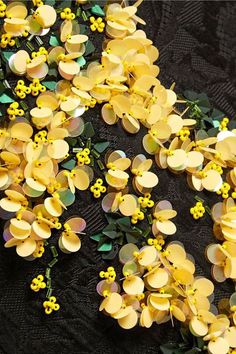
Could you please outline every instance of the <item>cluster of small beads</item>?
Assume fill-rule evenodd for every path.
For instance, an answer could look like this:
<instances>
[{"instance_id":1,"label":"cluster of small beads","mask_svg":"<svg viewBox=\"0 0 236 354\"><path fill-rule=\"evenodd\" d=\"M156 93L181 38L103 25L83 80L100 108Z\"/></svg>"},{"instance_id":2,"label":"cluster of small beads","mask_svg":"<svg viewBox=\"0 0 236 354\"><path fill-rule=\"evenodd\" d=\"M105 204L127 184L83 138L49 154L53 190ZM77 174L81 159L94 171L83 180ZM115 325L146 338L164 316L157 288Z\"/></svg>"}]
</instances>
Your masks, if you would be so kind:
<instances>
[{"instance_id":1,"label":"cluster of small beads","mask_svg":"<svg viewBox=\"0 0 236 354\"><path fill-rule=\"evenodd\" d=\"M9 33L4 33L6 34L2 34L1 37L0 47L2 48L6 48L7 46L8 45L12 47L15 45L15 41L16 40L12 39L12 35Z\"/></svg>"},{"instance_id":2,"label":"cluster of small beads","mask_svg":"<svg viewBox=\"0 0 236 354\"><path fill-rule=\"evenodd\" d=\"M40 274L41 275L39 275L35 278L33 279L31 284L30 287L34 292L38 292L40 289L44 289L46 287L46 283L44 281L44 276Z\"/></svg>"},{"instance_id":3,"label":"cluster of small beads","mask_svg":"<svg viewBox=\"0 0 236 354\"><path fill-rule=\"evenodd\" d=\"M84 164L86 165L90 164L90 159L89 157L90 153L90 149L86 148L81 151L79 151L76 155L78 162L78 166L83 166Z\"/></svg>"},{"instance_id":4,"label":"cluster of small beads","mask_svg":"<svg viewBox=\"0 0 236 354\"><path fill-rule=\"evenodd\" d=\"M34 257L37 258L41 258L45 251L44 244L44 242L43 241L39 241L37 244L37 247L34 253L33 254Z\"/></svg>"},{"instance_id":5,"label":"cluster of small beads","mask_svg":"<svg viewBox=\"0 0 236 354\"><path fill-rule=\"evenodd\" d=\"M144 219L144 213L138 208L137 208L131 218L131 222L132 224L136 224L139 220L140 221Z\"/></svg>"},{"instance_id":6,"label":"cluster of small beads","mask_svg":"<svg viewBox=\"0 0 236 354\"><path fill-rule=\"evenodd\" d=\"M139 197L138 199L139 205L140 203L141 208L152 208L154 206L154 202L151 198L151 194L150 193L146 193L145 195L144 193L144 197Z\"/></svg>"},{"instance_id":7,"label":"cluster of small beads","mask_svg":"<svg viewBox=\"0 0 236 354\"><path fill-rule=\"evenodd\" d=\"M33 79L33 81L29 86L31 90L31 94L34 96L37 96L40 92L44 92L46 91L46 87L41 84L39 79Z\"/></svg>"},{"instance_id":8,"label":"cluster of small beads","mask_svg":"<svg viewBox=\"0 0 236 354\"><path fill-rule=\"evenodd\" d=\"M16 95L22 99L23 99L27 96L26 95L31 93L31 88L26 86L24 81L23 80L19 80L18 79L17 84L14 91L15 91Z\"/></svg>"},{"instance_id":9,"label":"cluster of small beads","mask_svg":"<svg viewBox=\"0 0 236 354\"><path fill-rule=\"evenodd\" d=\"M205 213L205 209L202 202L198 201L200 202L197 202L195 206L191 208L190 209L190 214L194 217L192 218L197 219L202 218Z\"/></svg>"},{"instance_id":10,"label":"cluster of small beads","mask_svg":"<svg viewBox=\"0 0 236 354\"><path fill-rule=\"evenodd\" d=\"M101 271L99 274L100 277L106 279L107 282L109 283L113 283L115 281L116 277L116 273L114 267L108 267L106 273L105 271Z\"/></svg>"},{"instance_id":11,"label":"cluster of small beads","mask_svg":"<svg viewBox=\"0 0 236 354\"><path fill-rule=\"evenodd\" d=\"M61 19L66 20L74 20L75 18L75 14L73 13L72 12L70 8L64 8L62 12L60 14Z\"/></svg>"},{"instance_id":12,"label":"cluster of small beads","mask_svg":"<svg viewBox=\"0 0 236 354\"><path fill-rule=\"evenodd\" d=\"M154 240L153 238L149 238L147 241L148 245L153 246L159 251L161 251L163 246L164 246L165 242L162 235L157 236Z\"/></svg>"},{"instance_id":13,"label":"cluster of small beads","mask_svg":"<svg viewBox=\"0 0 236 354\"><path fill-rule=\"evenodd\" d=\"M229 197L229 192L231 187L230 186L227 182L224 182L219 190L216 192L217 194L223 196L221 197L225 199Z\"/></svg>"},{"instance_id":14,"label":"cluster of small beads","mask_svg":"<svg viewBox=\"0 0 236 354\"><path fill-rule=\"evenodd\" d=\"M1 0L0 1L0 18L6 17L5 16L6 4Z\"/></svg>"},{"instance_id":15,"label":"cluster of small beads","mask_svg":"<svg viewBox=\"0 0 236 354\"><path fill-rule=\"evenodd\" d=\"M101 193L105 193L106 192L106 188L107 187L103 186L103 180L99 178L100 179L97 179L94 185L90 187L90 190L93 194L94 198L99 198L101 195Z\"/></svg>"},{"instance_id":16,"label":"cluster of small beads","mask_svg":"<svg viewBox=\"0 0 236 354\"><path fill-rule=\"evenodd\" d=\"M44 301L43 306L45 309L45 313L49 315L50 314L54 311L58 311L60 309L60 305L55 302L57 301L56 297L52 296L51 296L48 301Z\"/></svg>"},{"instance_id":17,"label":"cluster of small beads","mask_svg":"<svg viewBox=\"0 0 236 354\"><path fill-rule=\"evenodd\" d=\"M16 102L11 103L9 107L7 108L8 118L11 120L15 120L17 116L23 116L24 114L24 113L23 109L18 109L19 107L19 103L15 101Z\"/></svg>"},{"instance_id":18,"label":"cluster of small beads","mask_svg":"<svg viewBox=\"0 0 236 354\"><path fill-rule=\"evenodd\" d=\"M34 6L40 7L40 6L44 5L43 1L41 0L32 0Z\"/></svg>"},{"instance_id":19,"label":"cluster of small beads","mask_svg":"<svg viewBox=\"0 0 236 354\"><path fill-rule=\"evenodd\" d=\"M105 23L104 23L102 18L100 17L99 16L96 20L95 17L91 16L90 19L90 24L91 22L90 28L92 32L93 30L93 32L97 30L97 31L101 33L103 32L105 27Z\"/></svg>"},{"instance_id":20,"label":"cluster of small beads","mask_svg":"<svg viewBox=\"0 0 236 354\"><path fill-rule=\"evenodd\" d=\"M187 140L190 134L190 133L189 129L185 128L184 128L180 130L176 135L180 137L180 140L183 141Z\"/></svg>"}]
</instances>

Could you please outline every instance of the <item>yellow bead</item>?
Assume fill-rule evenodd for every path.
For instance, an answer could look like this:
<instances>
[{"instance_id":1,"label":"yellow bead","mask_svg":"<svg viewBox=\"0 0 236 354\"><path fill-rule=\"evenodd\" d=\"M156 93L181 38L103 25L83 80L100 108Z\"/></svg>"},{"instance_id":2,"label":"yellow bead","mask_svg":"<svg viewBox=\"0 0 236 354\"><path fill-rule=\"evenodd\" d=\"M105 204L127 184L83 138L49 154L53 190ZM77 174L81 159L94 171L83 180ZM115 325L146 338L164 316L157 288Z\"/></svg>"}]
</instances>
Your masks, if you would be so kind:
<instances>
[{"instance_id":1,"label":"yellow bead","mask_svg":"<svg viewBox=\"0 0 236 354\"><path fill-rule=\"evenodd\" d=\"M96 28L94 24L90 25L91 32L92 30L93 32L96 31Z\"/></svg>"}]
</instances>

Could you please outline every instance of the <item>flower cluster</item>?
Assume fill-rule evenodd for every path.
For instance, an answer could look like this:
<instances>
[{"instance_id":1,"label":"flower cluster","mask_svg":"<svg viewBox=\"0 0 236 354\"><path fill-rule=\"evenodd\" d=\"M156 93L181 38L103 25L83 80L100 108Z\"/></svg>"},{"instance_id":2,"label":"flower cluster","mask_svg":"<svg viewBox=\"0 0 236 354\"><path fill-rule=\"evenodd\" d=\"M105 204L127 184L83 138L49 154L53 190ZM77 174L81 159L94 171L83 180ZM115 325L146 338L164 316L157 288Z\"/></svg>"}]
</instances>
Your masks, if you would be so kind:
<instances>
[{"instance_id":1,"label":"flower cluster","mask_svg":"<svg viewBox=\"0 0 236 354\"><path fill-rule=\"evenodd\" d=\"M186 253L182 245L176 242L172 242L164 250L160 245L159 250L153 246L145 246L140 249L135 245L129 244L122 247L119 253L119 257L120 261L123 265L123 280L121 293L118 282L103 280L97 286L98 293L105 298L101 304L100 309L118 321L119 325L126 330L135 327L138 322L140 326L149 328L154 322L159 324L176 319L182 322L189 321L189 326L195 328L194 324L198 317L202 315L203 319L207 318L210 305L210 296L213 292L214 287L211 281L202 277L194 277L195 268L194 264Z\"/></svg>"}]
</instances>

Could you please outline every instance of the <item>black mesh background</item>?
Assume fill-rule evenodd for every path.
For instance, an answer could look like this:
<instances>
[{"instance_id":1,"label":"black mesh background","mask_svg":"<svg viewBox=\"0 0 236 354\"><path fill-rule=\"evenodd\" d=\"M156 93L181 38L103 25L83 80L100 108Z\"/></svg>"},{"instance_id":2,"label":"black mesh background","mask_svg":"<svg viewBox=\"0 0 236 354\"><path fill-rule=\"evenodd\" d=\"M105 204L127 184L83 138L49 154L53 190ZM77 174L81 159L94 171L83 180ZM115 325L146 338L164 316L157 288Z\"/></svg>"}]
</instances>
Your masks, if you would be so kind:
<instances>
[{"instance_id":1,"label":"black mesh background","mask_svg":"<svg viewBox=\"0 0 236 354\"><path fill-rule=\"evenodd\" d=\"M76 203L65 213L65 217L78 213L86 219L88 224L87 235L83 238L81 251L73 255L60 255L58 264L53 268L53 286L61 308L59 312L50 316L44 316L42 307L43 295L34 293L28 288L33 277L43 271L48 259L47 255L41 260L33 262L26 262L17 256L14 249L4 249L2 240L0 244L0 353L13 354L59 354L96 353L101 354L130 353L141 354L158 353L159 344L178 338L177 327L171 328L170 324L159 326L155 325L150 329L137 328L130 331L121 330L114 320L106 317L98 312L100 300L95 288L98 281L98 272L107 265L97 252L95 243L89 239L89 235L103 226L104 220L98 202L94 202L89 192L78 194ZM175 81L178 92L188 89L206 92L216 107L222 110L231 118L235 119L236 109L236 1L218 1L145 1L139 9L139 15L148 22L145 30L160 51L159 65L161 69L160 80L169 87ZM160 181L154 193L157 199L168 198L178 212L176 220L178 231L170 240L177 239L184 243L187 251L195 257L198 273L210 277L210 266L205 259L204 252L206 245L215 240L212 234L212 222L207 215L197 223L189 216L189 208L193 203L194 192L190 191L184 176L173 176L167 171L157 171ZM99 109L86 113L86 119L93 121L98 138L110 140L113 148L124 149L130 157L142 152L141 139L144 131L133 137L125 133L120 126L108 127L101 121ZM215 302L234 291L231 282L227 282L222 285L216 285Z\"/></svg>"}]
</instances>

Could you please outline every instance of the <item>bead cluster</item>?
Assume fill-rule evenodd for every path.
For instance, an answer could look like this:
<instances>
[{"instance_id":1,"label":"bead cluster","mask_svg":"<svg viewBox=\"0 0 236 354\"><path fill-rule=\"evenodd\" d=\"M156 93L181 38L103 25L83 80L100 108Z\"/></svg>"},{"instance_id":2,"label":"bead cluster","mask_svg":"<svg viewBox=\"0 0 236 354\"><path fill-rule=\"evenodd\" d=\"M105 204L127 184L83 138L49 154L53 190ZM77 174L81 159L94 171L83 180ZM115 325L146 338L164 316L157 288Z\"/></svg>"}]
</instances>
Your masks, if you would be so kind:
<instances>
[{"instance_id":1,"label":"bead cluster","mask_svg":"<svg viewBox=\"0 0 236 354\"><path fill-rule=\"evenodd\" d=\"M229 184L226 182L224 182L219 190L218 189L216 193L218 193L216 194L223 196L221 197L225 199L229 197L229 192L231 188Z\"/></svg>"},{"instance_id":2,"label":"bead cluster","mask_svg":"<svg viewBox=\"0 0 236 354\"><path fill-rule=\"evenodd\" d=\"M6 17L5 16L6 4L1 0L0 1L0 18Z\"/></svg>"},{"instance_id":3,"label":"bead cluster","mask_svg":"<svg viewBox=\"0 0 236 354\"><path fill-rule=\"evenodd\" d=\"M5 33L1 35L0 47L2 48L6 48L9 44L10 47L13 47L15 45L15 41L12 36L12 35L8 33Z\"/></svg>"},{"instance_id":4,"label":"bead cluster","mask_svg":"<svg viewBox=\"0 0 236 354\"><path fill-rule=\"evenodd\" d=\"M24 99L26 96L27 95L31 93L31 90L29 86L28 88L25 84L24 80L19 80L18 79L17 84L14 90L16 94L19 98Z\"/></svg>"},{"instance_id":5,"label":"bead cluster","mask_svg":"<svg viewBox=\"0 0 236 354\"><path fill-rule=\"evenodd\" d=\"M205 207L203 206L203 202L199 202L201 201L197 202L195 206L190 208L190 213L193 217L193 218L197 220L198 219L202 217L205 213Z\"/></svg>"},{"instance_id":6,"label":"bead cluster","mask_svg":"<svg viewBox=\"0 0 236 354\"><path fill-rule=\"evenodd\" d=\"M189 138L190 134L190 130L186 128L181 129L176 135L179 136L181 141L185 141Z\"/></svg>"},{"instance_id":7,"label":"bead cluster","mask_svg":"<svg viewBox=\"0 0 236 354\"><path fill-rule=\"evenodd\" d=\"M99 16L96 20L95 17L91 16L89 20L90 20L91 25L90 26L91 31L97 31L101 33L103 32L105 27L105 23L104 23L102 18L100 17Z\"/></svg>"},{"instance_id":8,"label":"bead cluster","mask_svg":"<svg viewBox=\"0 0 236 354\"><path fill-rule=\"evenodd\" d=\"M40 94L38 93L44 92L46 91L46 87L45 86L41 84L39 79L33 79L33 81L34 82L30 83L29 87L31 91L31 93L33 96L37 96Z\"/></svg>"},{"instance_id":9,"label":"bead cluster","mask_svg":"<svg viewBox=\"0 0 236 354\"><path fill-rule=\"evenodd\" d=\"M131 222L132 224L136 224L139 220L140 221L144 219L144 213L138 208L137 208L131 218Z\"/></svg>"},{"instance_id":10,"label":"bead cluster","mask_svg":"<svg viewBox=\"0 0 236 354\"><path fill-rule=\"evenodd\" d=\"M105 279L106 279L107 283L113 283L115 281L116 277L116 273L114 267L109 267L108 266L107 271L101 271L99 274L100 278Z\"/></svg>"},{"instance_id":11,"label":"bead cluster","mask_svg":"<svg viewBox=\"0 0 236 354\"><path fill-rule=\"evenodd\" d=\"M60 14L61 19L66 20L74 20L75 18L75 14L73 13L72 12L70 8L64 8L62 12Z\"/></svg>"},{"instance_id":12,"label":"bead cluster","mask_svg":"<svg viewBox=\"0 0 236 354\"><path fill-rule=\"evenodd\" d=\"M16 102L11 103L9 107L7 108L8 118L11 120L15 120L17 116L23 116L24 114L24 110L22 109L18 109L19 107L19 103L15 101Z\"/></svg>"},{"instance_id":13,"label":"bead cluster","mask_svg":"<svg viewBox=\"0 0 236 354\"><path fill-rule=\"evenodd\" d=\"M30 287L34 292L38 292L41 289L45 289L46 287L46 283L44 281L44 276L40 274L41 275L39 275L35 278L33 279L31 284Z\"/></svg>"},{"instance_id":14,"label":"bead cluster","mask_svg":"<svg viewBox=\"0 0 236 354\"><path fill-rule=\"evenodd\" d=\"M37 247L34 253L33 254L34 257L37 258L41 258L45 251L44 242L45 241L40 241L37 243Z\"/></svg>"},{"instance_id":15,"label":"bead cluster","mask_svg":"<svg viewBox=\"0 0 236 354\"><path fill-rule=\"evenodd\" d=\"M76 156L78 161L76 162L78 162L78 166L89 165L91 161L89 156L90 154L90 149L86 148L82 150L77 153Z\"/></svg>"},{"instance_id":16,"label":"bead cluster","mask_svg":"<svg viewBox=\"0 0 236 354\"><path fill-rule=\"evenodd\" d=\"M50 314L54 311L58 311L60 309L60 305L57 303L55 302L57 301L56 297L52 296L51 296L48 298L50 299L43 302L43 306L45 309L45 314L49 315Z\"/></svg>"},{"instance_id":17,"label":"bead cluster","mask_svg":"<svg viewBox=\"0 0 236 354\"><path fill-rule=\"evenodd\" d=\"M154 202L151 198L151 194L149 193L145 193L143 197L139 197L138 199L139 205L140 203L141 208L152 208L154 206Z\"/></svg>"},{"instance_id":18,"label":"bead cluster","mask_svg":"<svg viewBox=\"0 0 236 354\"><path fill-rule=\"evenodd\" d=\"M32 0L34 6L40 7L40 6L44 5L43 1L41 0Z\"/></svg>"},{"instance_id":19,"label":"bead cluster","mask_svg":"<svg viewBox=\"0 0 236 354\"><path fill-rule=\"evenodd\" d=\"M95 184L90 187L90 190L93 194L94 198L98 198L102 195L101 194L106 192L106 188L107 187L103 186L103 180L99 178L99 179L96 180Z\"/></svg>"}]
</instances>

